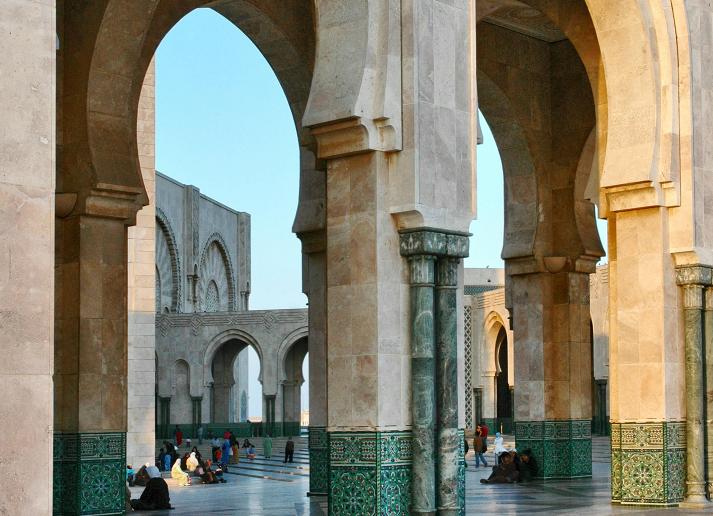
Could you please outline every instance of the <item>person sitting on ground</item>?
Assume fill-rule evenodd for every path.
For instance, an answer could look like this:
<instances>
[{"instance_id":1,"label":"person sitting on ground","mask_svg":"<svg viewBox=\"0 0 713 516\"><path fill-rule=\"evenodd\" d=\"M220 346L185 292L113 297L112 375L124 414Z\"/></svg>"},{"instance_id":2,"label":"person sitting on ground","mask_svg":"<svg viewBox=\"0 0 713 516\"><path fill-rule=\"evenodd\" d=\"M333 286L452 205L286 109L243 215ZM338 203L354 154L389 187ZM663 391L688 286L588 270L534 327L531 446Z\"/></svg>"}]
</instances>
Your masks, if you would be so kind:
<instances>
[{"instance_id":1,"label":"person sitting on ground","mask_svg":"<svg viewBox=\"0 0 713 516\"><path fill-rule=\"evenodd\" d=\"M221 442L219 438L215 437L211 439L211 446L212 456L213 460L217 462L216 455L216 451L221 449Z\"/></svg>"},{"instance_id":2,"label":"person sitting on ground","mask_svg":"<svg viewBox=\"0 0 713 516\"><path fill-rule=\"evenodd\" d=\"M249 439L245 438L242 444L242 448L245 449L249 447L250 443Z\"/></svg>"},{"instance_id":3,"label":"person sitting on ground","mask_svg":"<svg viewBox=\"0 0 713 516\"><path fill-rule=\"evenodd\" d=\"M193 446L191 450L191 452L196 453L197 456L199 452L199 451L197 447L195 446Z\"/></svg>"},{"instance_id":4,"label":"person sitting on ground","mask_svg":"<svg viewBox=\"0 0 713 516\"><path fill-rule=\"evenodd\" d=\"M127 481L129 486L133 487L135 474L133 467L129 464L126 468L126 479Z\"/></svg>"},{"instance_id":5,"label":"person sitting on ground","mask_svg":"<svg viewBox=\"0 0 713 516\"><path fill-rule=\"evenodd\" d=\"M256 458L256 452L255 447L251 444L246 453L249 460L250 458L251 460Z\"/></svg>"},{"instance_id":6,"label":"person sitting on ground","mask_svg":"<svg viewBox=\"0 0 713 516\"><path fill-rule=\"evenodd\" d=\"M200 465L196 470L197 474L202 478L203 483L210 484L223 483L227 482L222 478L222 471L220 478L212 469L212 465L210 460L206 460L205 462Z\"/></svg>"},{"instance_id":7,"label":"person sitting on ground","mask_svg":"<svg viewBox=\"0 0 713 516\"><path fill-rule=\"evenodd\" d=\"M186 486L191 484L189 475L182 470L181 465L181 461L179 458L174 464L171 470L171 477L176 480L179 486Z\"/></svg>"},{"instance_id":8,"label":"person sitting on ground","mask_svg":"<svg viewBox=\"0 0 713 516\"><path fill-rule=\"evenodd\" d=\"M498 465L493 467L493 471L488 479L481 479L480 482L485 484L506 483L511 483L519 480L519 473L514 462L512 454L507 452L502 454L498 457L499 463Z\"/></svg>"},{"instance_id":9,"label":"person sitting on ground","mask_svg":"<svg viewBox=\"0 0 713 516\"><path fill-rule=\"evenodd\" d=\"M497 463L500 464L500 458L503 453L509 452L504 446L504 440L500 432L496 432L496 436L494 442L495 446L494 453L497 458Z\"/></svg>"},{"instance_id":10,"label":"person sitting on ground","mask_svg":"<svg viewBox=\"0 0 713 516\"><path fill-rule=\"evenodd\" d=\"M139 499L133 499L129 502L134 510L163 510L172 509L170 502L170 497L167 484L164 479L160 478L152 478L147 484Z\"/></svg>"},{"instance_id":11,"label":"person sitting on ground","mask_svg":"<svg viewBox=\"0 0 713 516\"><path fill-rule=\"evenodd\" d=\"M187 451L180 460L180 466L183 471L187 471L188 469L187 461L190 456L190 455Z\"/></svg>"},{"instance_id":12,"label":"person sitting on ground","mask_svg":"<svg viewBox=\"0 0 713 516\"><path fill-rule=\"evenodd\" d=\"M196 452L191 452L190 455L186 461L187 471L190 473L196 472L195 471L199 464L199 462L196 456Z\"/></svg>"},{"instance_id":13,"label":"person sitting on ground","mask_svg":"<svg viewBox=\"0 0 713 516\"><path fill-rule=\"evenodd\" d=\"M147 467L143 464L134 476L134 484L140 486L146 486L151 477L147 471Z\"/></svg>"},{"instance_id":14,"label":"person sitting on ground","mask_svg":"<svg viewBox=\"0 0 713 516\"><path fill-rule=\"evenodd\" d=\"M532 450L528 448L520 455L520 462L519 466L520 478L519 480L523 482L528 482L533 480L537 476L538 470L537 462L532 454Z\"/></svg>"}]
</instances>

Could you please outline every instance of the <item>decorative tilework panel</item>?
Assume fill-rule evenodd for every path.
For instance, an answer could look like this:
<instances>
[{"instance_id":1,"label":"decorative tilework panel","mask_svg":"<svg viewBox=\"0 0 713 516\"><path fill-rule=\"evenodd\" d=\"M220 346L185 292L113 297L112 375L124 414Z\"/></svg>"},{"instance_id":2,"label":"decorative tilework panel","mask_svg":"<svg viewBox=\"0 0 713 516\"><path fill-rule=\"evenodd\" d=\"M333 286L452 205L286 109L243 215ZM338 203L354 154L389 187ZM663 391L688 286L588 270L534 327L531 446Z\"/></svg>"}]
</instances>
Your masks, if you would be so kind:
<instances>
[{"instance_id":1,"label":"decorative tilework panel","mask_svg":"<svg viewBox=\"0 0 713 516\"><path fill-rule=\"evenodd\" d=\"M329 457L329 512L333 515L409 515L411 480L411 437L409 432L333 432L328 435Z\"/></svg>"},{"instance_id":2,"label":"decorative tilework panel","mask_svg":"<svg viewBox=\"0 0 713 516\"><path fill-rule=\"evenodd\" d=\"M322 494L327 495L329 491L329 447L328 434L325 427L310 426L308 439L309 447L310 473L310 494L318 495Z\"/></svg>"},{"instance_id":3,"label":"decorative tilework panel","mask_svg":"<svg viewBox=\"0 0 713 516\"><path fill-rule=\"evenodd\" d=\"M472 369L473 365L472 357L473 353L472 348L472 306L464 306L464 340L465 384L465 417L466 427L470 428L473 423L473 403L472 396L473 392L472 383L472 379L473 373Z\"/></svg>"},{"instance_id":4,"label":"decorative tilework panel","mask_svg":"<svg viewBox=\"0 0 713 516\"><path fill-rule=\"evenodd\" d=\"M538 477L548 479L590 477L592 473L592 459L591 424L590 420L550 420L548 421L518 421L515 426L516 442L517 449L521 451L530 448L539 465Z\"/></svg>"},{"instance_id":5,"label":"decorative tilework panel","mask_svg":"<svg viewBox=\"0 0 713 516\"><path fill-rule=\"evenodd\" d=\"M612 423L612 500L626 505L675 505L683 500L685 492L686 460L686 447L685 422L654 422L638 423Z\"/></svg>"},{"instance_id":6,"label":"decorative tilework panel","mask_svg":"<svg viewBox=\"0 0 713 516\"><path fill-rule=\"evenodd\" d=\"M97 433L58 433L54 434L53 494L54 498L53 509L54 514L78 514L85 515L100 514L104 515L123 514L124 508L126 452L126 434L117 432Z\"/></svg>"},{"instance_id":7,"label":"decorative tilework panel","mask_svg":"<svg viewBox=\"0 0 713 516\"><path fill-rule=\"evenodd\" d=\"M465 516L466 477L465 446L465 439L464 430L460 429L459 432L460 443L459 448L459 458L458 481L458 504L459 510L458 512L459 516Z\"/></svg>"}]
</instances>

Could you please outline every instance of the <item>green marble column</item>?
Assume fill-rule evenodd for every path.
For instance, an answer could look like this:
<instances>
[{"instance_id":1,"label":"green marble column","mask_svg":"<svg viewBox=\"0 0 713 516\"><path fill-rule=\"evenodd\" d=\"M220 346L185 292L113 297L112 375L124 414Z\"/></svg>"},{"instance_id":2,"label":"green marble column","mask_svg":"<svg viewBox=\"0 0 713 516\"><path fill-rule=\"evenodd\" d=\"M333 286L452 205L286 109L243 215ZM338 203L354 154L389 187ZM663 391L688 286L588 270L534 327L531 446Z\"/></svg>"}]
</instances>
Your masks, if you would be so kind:
<instances>
[{"instance_id":1,"label":"green marble column","mask_svg":"<svg viewBox=\"0 0 713 516\"><path fill-rule=\"evenodd\" d=\"M704 358L705 404L706 420L705 424L706 444L706 453L705 457L706 465L706 490L709 498L713 498L713 287L708 286L705 290L704 321Z\"/></svg>"},{"instance_id":2,"label":"green marble column","mask_svg":"<svg viewBox=\"0 0 713 516\"><path fill-rule=\"evenodd\" d=\"M706 404L705 396L704 355L705 350L703 327L704 305L704 285L711 285L711 268L696 265L677 268L677 283L682 287L684 320L686 394L686 439L687 443L686 464L686 494L684 502L690 505L708 504L705 492L706 484L705 414Z\"/></svg>"},{"instance_id":3,"label":"green marble column","mask_svg":"<svg viewBox=\"0 0 713 516\"><path fill-rule=\"evenodd\" d=\"M703 305L703 286L690 284L683 287L684 295L684 324L686 368L686 399L687 453L686 503L705 503L705 479L704 432L703 359L702 311Z\"/></svg>"},{"instance_id":4,"label":"green marble column","mask_svg":"<svg viewBox=\"0 0 713 516\"><path fill-rule=\"evenodd\" d=\"M434 309L435 257L431 255L415 255L409 257L410 273L411 318L412 412L412 436L414 445L412 455L412 491L411 514L434 514L436 509L435 484L435 419L436 415L435 394L435 356Z\"/></svg>"},{"instance_id":5,"label":"green marble column","mask_svg":"<svg viewBox=\"0 0 713 516\"><path fill-rule=\"evenodd\" d=\"M459 513L458 490L459 450L460 442L458 431L458 387L457 364L457 295L459 258L442 258L438 260L436 290L436 337L438 358L436 371L438 419L437 500L438 514L447 515L455 515Z\"/></svg>"}]
</instances>

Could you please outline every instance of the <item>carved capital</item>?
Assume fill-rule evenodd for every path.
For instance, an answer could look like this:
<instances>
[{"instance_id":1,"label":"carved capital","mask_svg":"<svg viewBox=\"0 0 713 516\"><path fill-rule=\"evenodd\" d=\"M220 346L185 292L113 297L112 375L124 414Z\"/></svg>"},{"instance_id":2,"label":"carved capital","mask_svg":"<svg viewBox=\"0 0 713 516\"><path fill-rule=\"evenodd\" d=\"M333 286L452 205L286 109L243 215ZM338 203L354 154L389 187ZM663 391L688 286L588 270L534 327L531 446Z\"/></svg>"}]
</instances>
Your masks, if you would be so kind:
<instances>
[{"instance_id":1,"label":"carved capital","mask_svg":"<svg viewBox=\"0 0 713 516\"><path fill-rule=\"evenodd\" d=\"M98 183L91 189L74 194L57 194L63 197L76 195L76 199L70 213L64 216L76 215L123 220L128 225L135 225L136 213L142 208L145 193L143 188L133 187L103 183Z\"/></svg>"},{"instance_id":2,"label":"carved capital","mask_svg":"<svg viewBox=\"0 0 713 516\"><path fill-rule=\"evenodd\" d=\"M400 231L400 251L402 256L408 256L426 254L441 257L446 257L463 258L469 256L469 235L464 233L449 232L430 228L421 228Z\"/></svg>"},{"instance_id":3,"label":"carved capital","mask_svg":"<svg viewBox=\"0 0 713 516\"><path fill-rule=\"evenodd\" d=\"M680 266L676 268L676 280L678 285L709 285L713 284L713 270L711 267L704 265L697 264L693 265Z\"/></svg>"}]
</instances>

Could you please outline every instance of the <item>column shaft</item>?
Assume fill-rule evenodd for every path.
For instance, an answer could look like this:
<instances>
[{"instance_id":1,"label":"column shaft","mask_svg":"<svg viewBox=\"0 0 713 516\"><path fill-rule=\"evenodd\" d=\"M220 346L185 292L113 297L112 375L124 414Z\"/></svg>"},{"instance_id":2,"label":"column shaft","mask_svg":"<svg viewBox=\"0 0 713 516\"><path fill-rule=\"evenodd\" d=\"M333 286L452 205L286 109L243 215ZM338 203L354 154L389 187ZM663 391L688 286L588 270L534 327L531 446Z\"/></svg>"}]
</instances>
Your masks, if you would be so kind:
<instances>
[{"instance_id":1,"label":"column shaft","mask_svg":"<svg viewBox=\"0 0 713 516\"><path fill-rule=\"evenodd\" d=\"M704 344L705 348L704 361L705 366L704 370L705 408L705 425L706 447L705 459L706 481L706 490L709 498L713 497L713 287L706 287L705 292L704 333Z\"/></svg>"},{"instance_id":2,"label":"column shaft","mask_svg":"<svg viewBox=\"0 0 713 516\"><path fill-rule=\"evenodd\" d=\"M412 462L412 498L411 513L416 514L434 514L436 508L435 485L435 418L436 414L435 395L435 358L436 352L434 326L434 289L435 257L428 255L416 255L409 257L411 287L411 322L412 406L413 449Z\"/></svg>"},{"instance_id":3,"label":"column shaft","mask_svg":"<svg viewBox=\"0 0 713 516\"><path fill-rule=\"evenodd\" d=\"M443 258L438 261L436 292L436 314L437 328L436 332L437 348L437 380L438 442L437 503L439 514L458 514L458 499L457 495L459 456L458 413L457 342L457 274L459 260L454 258Z\"/></svg>"},{"instance_id":4,"label":"column shaft","mask_svg":"<svg viewBox=\"0 0 713 516\"><path fill-rule=\"evenodd\" d=\"M688 284L683 287L684 299L684 316L686 375L687 471L686 485L687 489L685 503L698 503L705 502L705 480L704 430L703 359L703 337L702 330L703 286L694 284Z\"/></svg>"}]
</instances>

